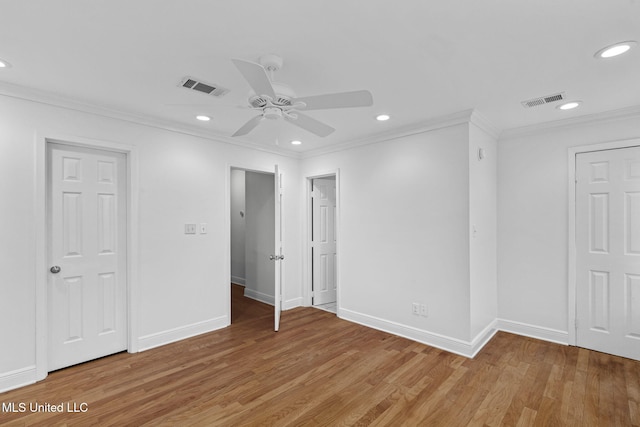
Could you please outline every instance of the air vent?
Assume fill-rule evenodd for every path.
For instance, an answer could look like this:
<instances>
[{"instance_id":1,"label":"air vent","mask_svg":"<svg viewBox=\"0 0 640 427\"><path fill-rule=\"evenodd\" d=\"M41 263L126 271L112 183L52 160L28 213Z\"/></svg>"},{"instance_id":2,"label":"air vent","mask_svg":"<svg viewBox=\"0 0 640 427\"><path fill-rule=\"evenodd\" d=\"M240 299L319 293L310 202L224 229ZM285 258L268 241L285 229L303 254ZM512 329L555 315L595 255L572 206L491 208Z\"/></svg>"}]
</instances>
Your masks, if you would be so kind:
<instances>
[{"instance_id":1,"label":"air vent","mask_svg":"<svg viewBox=\"0 0 640 427\"><path fill-rule=\"evenodd\" d=\"M219 97L226 95L230 90L218 85L203 82L203 81L190 77L185 77L180 82L179 86L192 90L197 91L209 95Z\"/></svg>"},{"instance_id":2,"label":"air vent","mask_svg":"<svg viewBox=\"0 0 640 427\"><path fill-rule=\"evenodd\" d=\"M526 108L536 107L537 106L555 102L565 99L564 92L559 93L543 97L536 98L520 102Z\"/></svg>"}]
</instances>

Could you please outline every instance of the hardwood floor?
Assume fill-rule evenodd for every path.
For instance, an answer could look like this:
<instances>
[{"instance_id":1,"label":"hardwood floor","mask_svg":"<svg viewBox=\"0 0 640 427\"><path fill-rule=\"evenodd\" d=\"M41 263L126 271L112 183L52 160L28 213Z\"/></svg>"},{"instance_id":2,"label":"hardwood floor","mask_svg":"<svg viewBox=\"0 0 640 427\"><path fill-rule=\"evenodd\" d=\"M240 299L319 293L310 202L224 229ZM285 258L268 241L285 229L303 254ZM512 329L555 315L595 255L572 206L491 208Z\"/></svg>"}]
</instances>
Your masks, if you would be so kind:
<instances>
[{"instance_id":1,"label":"hardwood floor","mask_svg":"<svg viewBox=\"0 0 640 427\"><path fill-rule=\"evenodd\" d=\"M501 332L472 360L342 320L330 313L312 308L299 308L282 313L281 331L273 333L272 307L245 298L234 288L233 324L228 328L137 354L122 353L51 373L45 381L0 395L0 405L25 403L26 413L0 412L0 425L34 425L141 425L240 426L249 425L334 426L338 425L419 426L528 426L640 426L640 362L577 348L558 345ZM30 412L29 406L38 404L65 405L87 412Z\"/></svg>"}]
</instances>

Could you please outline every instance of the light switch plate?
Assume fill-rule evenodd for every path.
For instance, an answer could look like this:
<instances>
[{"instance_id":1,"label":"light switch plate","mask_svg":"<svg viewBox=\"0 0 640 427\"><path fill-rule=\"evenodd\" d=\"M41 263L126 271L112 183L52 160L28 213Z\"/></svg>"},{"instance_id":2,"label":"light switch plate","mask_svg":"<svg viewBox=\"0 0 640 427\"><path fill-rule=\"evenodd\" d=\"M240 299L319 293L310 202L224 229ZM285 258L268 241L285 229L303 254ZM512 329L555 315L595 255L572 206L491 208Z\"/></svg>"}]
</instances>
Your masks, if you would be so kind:
<instances>
[{"instance_id":1,"label":"light switch plate","mask_svg":"<svg viewBox=\"0 0 640 427\"><path fill-rule=\"evenodd\" d=\"M185 229L184 233L187 234L196 234L196 224L185 224Z\"/></svg>"},{"instance_id":2,"label":"light switch plate","mask_svg":"<svg viewBox=\"0 0 640 427\"><path fill-rule=\"evenodd\" d=\"M200 234L207 234L208 227L207 223L201 223L200 226Z\"/></svg>"}]
</instances>

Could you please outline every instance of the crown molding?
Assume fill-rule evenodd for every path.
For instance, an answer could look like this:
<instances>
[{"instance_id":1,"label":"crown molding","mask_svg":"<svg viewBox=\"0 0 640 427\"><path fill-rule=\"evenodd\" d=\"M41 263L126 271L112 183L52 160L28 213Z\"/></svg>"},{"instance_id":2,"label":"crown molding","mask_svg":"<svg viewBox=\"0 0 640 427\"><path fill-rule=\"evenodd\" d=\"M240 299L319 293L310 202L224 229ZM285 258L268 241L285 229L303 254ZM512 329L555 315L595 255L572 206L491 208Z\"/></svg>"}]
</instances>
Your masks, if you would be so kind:
<instances>
[{"instance_id":1,"label":"crown molding","mask_svg":"<svg viewBox=\"0 0 640 427\"><path fill-rule=\"evenodd\" d=\"M214 141L293 158L301 158L300 154L276 147L265 147L261 145L236 139L210 131L190 127L180 123L161 120L153 117L131 112L118 110L104 106L82 102L49 92L0 81L0 96L8 97L80 112L122 121L153 128Z\"/></svg>"},{"instance_id":2,"label":"crown molding","mask_svg":"<svg viewBox=\"0 0 640 427\"><path fill-rule=\"evenodd\" d=\"M497 140L501 137L501 130L497 127L491 122L483 115L476 110L473 110L470 118L470 122L482 130L494 139Z\"/></svg>"},{"instance_id":3,"label":"crown molding","mask_svg":"<svg viewBox=\"0 0 640 427\"><path fill-rule=\"evenodd\" d=\"M330 146L301 153L302 158L309 158L363 146L392 140L436 130L470 122L474 111L470 109L447 115L438 117L396 128L382 132L373 134L341 143L334 144Z\"/></svg>"},{"instance_id":4,"label":"crown molding","mask_svg":"<svg viewBox=\"0 0 640 427\"><path fill-rule=\"evenodd\" d=\"M640 105L581 116L565 119L541 123L533 125L507 129L502 132L500 136L501 141L527 136L531 136L542 133L563 129L568 129L587 124L603 123L605 122L633 118L640 118Z\"/></svg>"}]
</instances>

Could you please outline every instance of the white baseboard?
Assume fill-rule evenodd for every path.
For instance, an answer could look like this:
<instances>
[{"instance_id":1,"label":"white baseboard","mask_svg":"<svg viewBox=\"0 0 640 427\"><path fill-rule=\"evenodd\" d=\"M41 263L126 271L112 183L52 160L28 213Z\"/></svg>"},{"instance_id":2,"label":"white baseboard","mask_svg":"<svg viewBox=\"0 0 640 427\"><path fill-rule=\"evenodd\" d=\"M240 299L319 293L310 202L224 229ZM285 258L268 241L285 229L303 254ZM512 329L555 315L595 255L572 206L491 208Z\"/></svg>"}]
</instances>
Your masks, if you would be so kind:
<instances>
[{"instance_id":1,"label":"white baseboard","mask_svg":"<svg viewBox=\"0 0 640 427\"><path fill-rule=\"evenodd\" d=\"M266 294L256 291L252 289L245 288L244 292L244 296L273 306L275 305L275 298L271 295Z\"/></svg>"},{"instance_id":2,"label":"white baseboard","mask_svg":"<svg viewBox=\"0 0 640 427\"><path fill-rule=\"evenodd\" d=\"M229 320L228 316L222 316L220 317L173 329L140 337L138 340L139 351L143 351L178 341L215 330L223 328L229 325Z\"/></svg>"},{"instance_id":3,"label":"white baseboard","mask_svg":"<svg viewBox=\"0 0 640 427\"><path fill-rule=\"evenodd\" d=\"M519 335L565 345L568 345L568 332L549 328L532 325L519 322L502 319L497 319L496 324L499 330Z\"/></svg>"},{"instance_id":4,"label":"white baseboard","mask_svg":"<svg viewBox=\"0 0 640 427\"><path fill-rule=\"evenodd\" d=\"M489 325L471 341L465 341L426 331L397 323L341 308L338 314L340 318L369 327L403 337L434 347L453 353L467 357L473 358L491 338L497 332L494 321Z\"/></svg>"},{"instance_id":5,"label":"white baseboard","mask_svg":"<svg viewBox=\"0 0 640 427\"><path fill-rule=\"evenodd\" d=\"M0 374L0 393L32 384L36 382L36 366L34 365Z\"/></svg>"},{"instance_id":6,"label":"white baseboard","mask_svg":"<svg viewBox=\"0 0 640 427\"><path fill-rule=\"evenodd\" d=\"M231 276L231 282L234 284L236 284L244 286L246 283L245 278L240 277L236 276Z\"/></svg>"},{"instance_id":7,"label":"white baseboard","mask_svg":"<svg viewBox=\"0 0 640 427\"><path fill-rule=\"evenodd\" d=\"M497 321L494 319L490 324L486 326L484 330L479 333L471 342L472 352L471 358L474 358L477 354L493 337L499 330L497 327Z\"/></svg>"},{"instance_id":8,"label":"white baseboard","mask_svg":"<svg viewBox=\"0 0 640 427\"><path fill-rule=\"evenodd\" d=\"M282 309L285 310L289 310L294 308L303 306L303 298L301 297L285 301L283 303Z\"/></svg>"}]
</instances>

